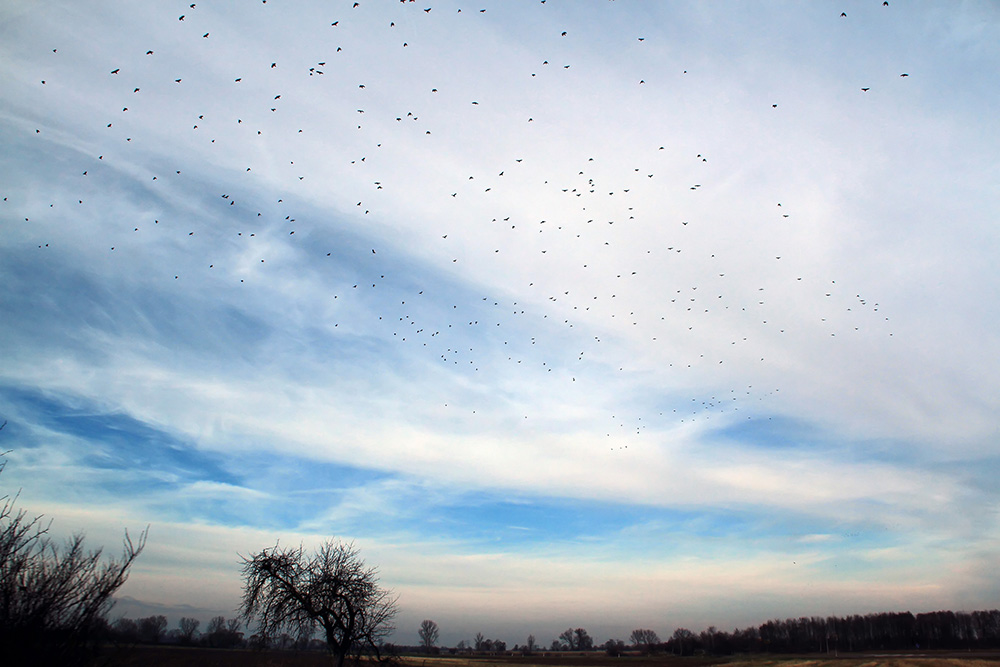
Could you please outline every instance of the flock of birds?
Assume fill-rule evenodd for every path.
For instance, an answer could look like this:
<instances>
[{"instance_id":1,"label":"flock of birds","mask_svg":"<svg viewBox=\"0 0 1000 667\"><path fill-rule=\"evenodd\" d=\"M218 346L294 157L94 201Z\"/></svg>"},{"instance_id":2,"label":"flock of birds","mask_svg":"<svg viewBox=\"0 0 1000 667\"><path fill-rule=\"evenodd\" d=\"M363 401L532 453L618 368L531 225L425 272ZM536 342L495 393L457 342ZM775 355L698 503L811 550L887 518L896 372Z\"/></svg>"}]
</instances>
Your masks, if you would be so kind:
<instances>
[{"instance_id":1,"label":"flock of birds","mask_svg":"<svg viewBox=\"0 0 1000 667\"><path fill-rule=\"evenodd\" d=\"M281 235L298 253L345 264L340 275L353 275L330 284L329 299L343 303L348 300L370 304L372 322L334 322L331 326L375 331L386 340L420 348L439 363L468 375L517 372L524 365L558 378L552 387L586 381L588 363L601 366L611 363L602 350L603 339L640 331L647 344L682 350L667 365L675 374L748 361L763 333L779 337L800 323L786 312L771 308L768 283L738 268L732 270L712 252L712 232L696 231L700 220L667 220L669 240L636 245L636 230L644 218L671 216L643 210L637 194L670 189L697 197L711 187L698 167L710 161L707 153L679 157L669 145L652 144L640 152L641 162L618 172L613 159L590 155L567 171L541 175L524 153L455 181L446 191L426 191L432 207L455 212L468 204L470 221L454 229L434 229L432 257L449 258L433 269L445 277L466 264L503 262L506 256L529 257L526 265L563 267L572 258L587 258L562 278L535 281L528 275L504 294L459 295L448 309L425 295L425 287L400 274L400 248L318 246L319 224L297 188L312 176L293 148L304 152L312 140L329 149L330 160L356 172L356 194L336 206L361 229L367 219L384 216L380 197L400 184L388 175L372 174L386 140L402 135L385 131L386 124L410 128L403 135L411 142L423 136L427 160L434 161L436 138L450 130L415 109L389 110L375 102L378 84L358 79L351 100L353 120L315 138L313 129L295 128L290 136L272 138L314 112L299 98L288 99L280 82L305 79L318 86L348 65L351 50L335 44L340 34L353 28L351 12L362 8L359 2L339 5L340 16L330 15L328 43L316 44L316 58L309 65L286 73L286 64L277 55L262 65L263 73L237 61L226 65L233 87L252 80L274 86L249 109L227 103L213 112L191 113L183 141L205 150L230 151L234 143L267 139L269 147L289 147L282 166L247 164L231 190L213 193L205 218L125 221L106 245L111 263L125 251L142 252L128 242L127 235L150 234L150 228L173 244L191 236L190 252L197 253L203 267L162 272L162 279L182 284L188 277L242 284L244 290L267 280L267 256L254 257L255 269L244 261L255 250L254 239ZM176 96L185 96L184 88L199 72L180 71L167 80L144 80L135 62L115 63L105 71L113 80L103 123L107 150L96 151L78 178L111 182L109 161L126 160L128 146L151 140L130 116L155 111L141 102L146 90L176 86ZM624 409L608 415L606 434L613 452L628 448L623 434L640 435L659 418L673 423L705 420L743 410L751 420L757 414L753 407L780 391L748 384L688 397L655 415L623 417ZM806 278L801 295L815 301L830 338L880 326L890 336L878 304L860 294L849 294L832 279L821 283ZM147 164L149 185L189 191L199 200L208 200L204 181L185 178L188 164L160 170ZM195 48L190 42L216 39L217 29L202 21L202 3L186 3L176 22L183 23L188 44L169 45L168 49ZM412 13L435 17L435 7L410 7L414 0L400 0L402 8L385 9L385 28L395 30L405 20L410 27L399 48L415 51ZM524 182L543 192L559 207L555 218L528 217L518 195ZM258 170L286 180L283 195L265 206L254 193ZM16 193L4 193L5 217L20 209L25 220L63 215L49 202L49 212L15 207ZM678 263L675 286L648 285L649 267ZM638 312L628 305L646 289L670 295L653 310ZM635 266L610 268L601 253L627 243ZM690 159L690 180L679 183L661 175L660 168ZM574 63L538 62L538 69L524 72L525 86L549 69L568 70ZM711 280L692 285L685 281L685 266L711 267ZM494 257L461 254L470 248L460 240L493 239L492 246L480 251ZM778 224L798 215L778 201L769 215ZM229 243L221 248L194 244L201 235L225 236ZM525 110L523 123L537 125L545 109ZM348 155L339 145L368 145L371 153ZM724 322L724 346L704 332ZM161 58L162 44L145 49L136 58ZM53 73L37 85L53 88L59 65L45 66ZM37 238L38 250L51 249L57 239ZM247 99L224 90L211 93L225 100ZM641 362L615 369L623 373L641 370ZM653 87L649 75L637 76L636 85ZM569 31L555 31L553 39L571 39ZM51 48L51 59L62 57L58 44ZM354 247L355 257L344 258L344 247ZM355 103L371 95L374 107ZM488 12L484 7L465 12L474 16ZM478 108L485 106L480 98L465 103ZM86 196L77 197L74 205L87 206ZM647 36L634 34L634 41L647 44ZM356 316L356 308L343 309L344 316ZM363 64L352 62L351 72L363 70ZM533 350L546 346L544 359ZM475 219L486 208L495 213ZM470 404L458 396L451 404ZM608 332L581 336L578 331ZM766 259L780 263L785 254Z\"/></svg>"}]
</instances>

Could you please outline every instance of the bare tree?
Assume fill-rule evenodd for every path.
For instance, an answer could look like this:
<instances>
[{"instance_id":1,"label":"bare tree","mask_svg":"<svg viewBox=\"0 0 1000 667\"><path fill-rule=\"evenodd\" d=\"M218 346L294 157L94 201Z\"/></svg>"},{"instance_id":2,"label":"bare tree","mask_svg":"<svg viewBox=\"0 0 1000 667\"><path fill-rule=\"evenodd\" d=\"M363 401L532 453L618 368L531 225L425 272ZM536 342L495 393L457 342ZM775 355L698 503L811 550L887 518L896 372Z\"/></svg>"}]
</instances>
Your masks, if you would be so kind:
<instances>
[{"instance_id":1,"label":"bare tree","mask_svg":"<svg viewBox=\"0 0 1000 667\"><path fill-rule=\"evenodd\" d=\"M181 632L181 641L185 644L191 644L199 626L201 622L197 619L188 617L182 617L179 622L178 626Z\"/></svg>"},{"instance_id":2,"label":"bare tree","mask_svg":"<svg viewBox=\"0 0 1000 667\"><path fill-rule=\"evenodd\" d=\"M674 632L671 639L676 648L677 654L682 656L690 653L695 636L693 632L685 628L677 628Z\"/></svg>"},{"instance_id":3,"label":"bare tree","mask_svg":"<svg viewBox=\"0 0 1000 667\"><path fill-rule=\"evenodd\" d=\"M625 645L623 641L619 639L614 639L612 638L607 640L603 646L607 655L611 657L620 657L625 650Z\"/></svg>"},{"instance_id":4,"label":"bare tree","mask_svg":"<svg viewBox=\"0 0 1000 667\"><path fill-rule=\"evenodd\" d=\"M162 615L154 615L143 618L137 620L140 639L144 642L157 644L162 640L168 624L166 617Z\"/></svg>"},{"instance_id":5,"label":"bare tree","mask_svg":"<svg viewBox=\"0 0 1000 667\"><path fill-rule=\"evenodd\" d=\"M638 649L648 653L654 651L656 646L660 643L660 639L655 631L648 629L636 629L631 632L630 639L631 643Z\"/></svg>"},{"instance_id":6,"label":"bare tree","mask_svg":"<svg viewBox=\"0 0 1000 667\"><path fill-rule=\"evenodd\" d=\"M102 549L88 552L84 546L84 535L76 534L60 547L48 537L49 524L42 524L42 516L31 516L16 507L17 494L0 498L0 646L4 647L4 661L8 664L58 663L69 664L84 660L95 647L98 633L107 628L106 616L114 603L112 596L126 581L129 569L144 547L148 529L142 532L137 543L133 542L126 531L121 559L102 560ZM0 465L0 473L7 464L4 460Z\"/></svg>"},{"instance_id":7,"label":"bare tree","mask_svg":"<svg viewBox=\"0 0 1000 667\"><path fill-rule=\"evenodd\" d=\"M341 667L349 655L359 659L362 652L371 652L376 659L382 660L381 644L385 637L393 630L392 621L397 612L396 597L378 584L377 569L367 567L354 545L328 539L313 556L306 556L302 548L283 548L278 545L243 559L244 591L240 614L249 623L257 622L258 634L272 638L285 629L298 636L311 635L317 628L321 630L337 667Z\"/></svg>"},{"instance_id":8,"label":"bare tree","mask_svg":"<svg viewBox=\"0 0 1000 667\"><path fill-rule=\"evenodd\" d=\"M486 639L482 633L478 632L474 639L474 648L477 652L483 650Z\"/></svg>"},{"instance_id":9,"label":"bare tree","mask_svg":"<svg viewBox=\"0 0 1000 667\"><path fill-rule=\"evenodd\" d=\"M559 635L559 640L561 640L563 648L566 650L576 650L577 646L576 641L576 637L572 628L569 628Z\"/></svg>"},{"instance_id":10,"label":"bare tree","mask_svg":"<svg viewBox=\"0 0 1000 667\"><path fill-rule=\"evenodd\" d=\"M529 634L527 638L526 643L524 647L524 653L527 655L533 654L537 647L536 639L533 634Z\"/></svg>"},{"instance_id":11,"label":"bare tree","mask_svg":"<svg viewBox=\"0 0 1000 667\"><path fill-rule=\"evenodd\" d=\"M111 629L114 637L117 641L129 644L132 644L138 641L139 636L138 623L133 619L125 617L120 617L111 624Z\"/></svg>"},{"instance_id":12,"label":"bare tree","mask_svg":"<svg viewBox=\"0 0 1000 667\"><path fill-rule=\"evenodd\" d=\"M431 620L423 620L418 633L420 638L421 646L428 650L434 647L439 637L439 629L436 623Z\"/></svg>"}]
</instances>

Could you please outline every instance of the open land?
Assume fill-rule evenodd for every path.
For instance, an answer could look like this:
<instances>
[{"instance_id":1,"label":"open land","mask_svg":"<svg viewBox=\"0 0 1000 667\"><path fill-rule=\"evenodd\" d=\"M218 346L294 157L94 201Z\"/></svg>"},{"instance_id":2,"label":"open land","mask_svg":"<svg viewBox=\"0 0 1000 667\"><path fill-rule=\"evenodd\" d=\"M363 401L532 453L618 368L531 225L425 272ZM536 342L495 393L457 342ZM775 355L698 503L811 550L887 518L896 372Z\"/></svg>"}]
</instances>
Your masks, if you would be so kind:
<instances>
[{"instance_id":1,"label":"open land","mask_svg":"<svg viewBox=\"0 0 1000 667\"><path fill-rule=\"evenodd\" d=\"M728 667L999 667L1000 652L901 652L842 654L838 656L818 655L787 655L682 657L667 655L610 657L602 653L586 654L569 654L549 653L530 656L517 655L448 657L426 656L407 656L399 659L403 667L562 667L705 667L724 664ZM133 648L106 655L101 663L125 667L317 667L333 664L326 654L314 652L229 650L196 648L138 646Z\"/></svg>"}]
</instances>

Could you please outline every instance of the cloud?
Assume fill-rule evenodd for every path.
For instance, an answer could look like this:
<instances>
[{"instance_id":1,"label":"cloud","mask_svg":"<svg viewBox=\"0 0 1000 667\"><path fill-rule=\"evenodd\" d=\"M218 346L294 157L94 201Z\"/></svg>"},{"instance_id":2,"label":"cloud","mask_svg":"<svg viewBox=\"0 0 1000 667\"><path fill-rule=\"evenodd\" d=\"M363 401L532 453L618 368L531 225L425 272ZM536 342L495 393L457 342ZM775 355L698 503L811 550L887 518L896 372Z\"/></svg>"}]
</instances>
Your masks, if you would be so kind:
<instances>
[{"instance_id":1,"label":"cloud","mask_svg":"<svg viewBox=\"0 0 1000 667\"><path fill-rule=\"evenodd\" d=\"M429 14L406 6L337 11L324 3L306 3L293 14L269 3L241 11L200 5L181 23L173 10L89 3L5 8L0 73L10 93L1 105L0 208L0 345L12 352L0 368L0 404L12 453L5 480L24 487L24 501L115 542L121 519L167 530L170 548L151 547L125 593L147 603L220 610L238 590L232 554L286 535L309 542L330 533L357 537L409 600L406 614L489 621L518 633L517 601L531 598L539 626L574 610L604 624L603 616L722 624L709 610L734 595L742 601L727 620L866 609L879 600L973 604L990 585L982 565L994 551L997 407L996 204L987 196L995 177L995 44L989 8L860 8L845 22L818 7L717 9L698 4L630 8L611 3L461 11L447 3ZM197 585L205 576L223 582L215 594Z\"/></svg>"}]
</instances>

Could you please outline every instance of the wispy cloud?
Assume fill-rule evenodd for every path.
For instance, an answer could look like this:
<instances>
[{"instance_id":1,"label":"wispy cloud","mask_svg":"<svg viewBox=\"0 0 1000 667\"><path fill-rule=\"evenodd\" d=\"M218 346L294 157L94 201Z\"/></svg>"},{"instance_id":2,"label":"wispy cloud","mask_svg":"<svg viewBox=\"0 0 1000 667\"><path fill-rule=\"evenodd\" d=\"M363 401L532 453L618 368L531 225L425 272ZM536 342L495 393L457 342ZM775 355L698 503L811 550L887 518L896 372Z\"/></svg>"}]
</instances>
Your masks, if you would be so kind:
<instances>
[{"instance_id":1,"label":"wispy cloud","mask_svg":"<svg viewBox=\"0 0 1000 667\"><path fill-rule=\"evenodd\" d=\"M997 315L996 134L990 111L997 106L995 10L985 6L857 6L846 18L819 5L725 8L695 3L636 7L605 3L433 7L304 3L293 13L272 3L236 9L200 2L195 9L68 3L0 9L0 80L8 93L0 107L0 309L0 409L10 461L3 483L24 487L23 501L112 545L124 526L154 525L148 548L125 593L140 602L218 610L234 606L239 586L235 555L282 539L310 543L330 533L357 540L403 597L405 618L437 617L449 642L483 630L545 633L573 623L627 636L627 622L726 625L774 615L862 611L892 605L977 606L997 587L985 565L996 552Z\"/></svg>"}]
</instances>

